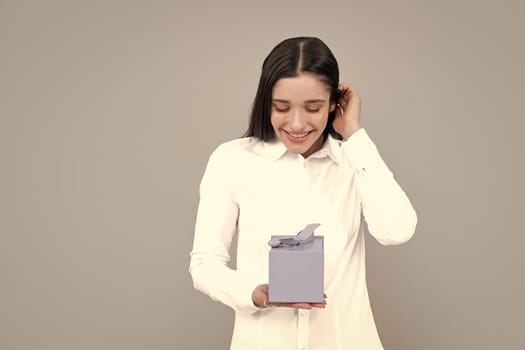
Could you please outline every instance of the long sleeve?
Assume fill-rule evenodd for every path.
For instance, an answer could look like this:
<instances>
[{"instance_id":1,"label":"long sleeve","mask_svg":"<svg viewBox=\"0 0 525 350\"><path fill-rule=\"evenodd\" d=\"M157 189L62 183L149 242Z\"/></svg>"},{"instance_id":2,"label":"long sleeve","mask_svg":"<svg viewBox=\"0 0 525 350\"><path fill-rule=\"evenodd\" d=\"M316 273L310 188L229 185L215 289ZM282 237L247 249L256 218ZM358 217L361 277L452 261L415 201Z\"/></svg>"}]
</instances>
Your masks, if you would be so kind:
<instances>
[{"instance_id":1,"label":"long sleeve","mask_svg":"<svg viewBox=\"0 0 525 350\"><path fill-rule=\"evenodd\" d=\"M227 173L228 169L233 169L229 163L236 160L221 153L220 147L211 155L201 182L200 189L200 200L197 215L193 248L190 254L190 265L189 269L196 289L208 295L214 300L219 301L229 306L236 311L252 313L260 309L253 305L251 294L256 285L255 281L251 281L250 276L242 275L239 271L231 269L228 265L230 259L229 250L232 239L236 231L236 225L239 209L234 197L228 184L229 178Z\"/></svg>"},{"instance_id":2,"label":"long sleeve","mask_svg":"<svg viewBox=\"0 0 525 350\"><path fill-rule=\"evenodd\" d=\"M196 289L235 310L235 323L231 346L231 350L258 349L382 349L370 305L366 283L365 245L362 239L366 220L370 234L383 244L399 244L409 239L414 232L417 217L408 199L381 158L374 144L364 130L359 130L344 143L330 136L318 151L306 158L288 151L282 142L265 142L252 138L242 138L223 143L211 156L201 181L199 206L196 220L194 245L191 254L190 271ZM329 297L326 309L298 310L282 307L260 308L254 307L251 297L254 288L261 283L268 283L269 247L267 243L273 234L293 234L307 223L321 222L316 234L323 236L325 289ZM230 269L230 248L234 235L237 235L236 266Z\"/></svg>"},{"instance_id":3,"label":"long sleeve","mask_svg":"<svg viewBox=\"0 0 525 350\"><path fill-rule=\"evenodd\" d=\"M358 190L361 200L362 212L371 235L380 243L386 245L397 245L408 241L414 234L417 222L417 214L405 193L396 181L393 175L381 157L375 145L363 128L356 132L342 145L343 153L356 173Z\"/></svg>"}]
</instances>

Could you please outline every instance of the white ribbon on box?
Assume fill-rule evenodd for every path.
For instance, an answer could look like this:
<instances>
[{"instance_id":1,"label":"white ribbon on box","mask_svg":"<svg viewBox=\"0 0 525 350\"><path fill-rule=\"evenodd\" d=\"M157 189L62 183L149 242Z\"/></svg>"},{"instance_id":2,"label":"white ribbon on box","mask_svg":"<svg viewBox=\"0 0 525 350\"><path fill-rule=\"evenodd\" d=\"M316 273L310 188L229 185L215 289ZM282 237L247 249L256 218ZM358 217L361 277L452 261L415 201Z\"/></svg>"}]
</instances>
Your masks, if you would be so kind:
<instances>
[{"instance_id":1,"label":"white ribbon on box","mask_svg":"<svg viewBox=\"0 0 525 350\"><path fill-rule=\"evenodd\" d=\"M295 236L288 237L284 238L272 238L268 243L272 248L289 247L307 243L312 241L314 237L314 232L320 225L318 222L313 224L309 224Z\"/></svg>"}]
</instances>

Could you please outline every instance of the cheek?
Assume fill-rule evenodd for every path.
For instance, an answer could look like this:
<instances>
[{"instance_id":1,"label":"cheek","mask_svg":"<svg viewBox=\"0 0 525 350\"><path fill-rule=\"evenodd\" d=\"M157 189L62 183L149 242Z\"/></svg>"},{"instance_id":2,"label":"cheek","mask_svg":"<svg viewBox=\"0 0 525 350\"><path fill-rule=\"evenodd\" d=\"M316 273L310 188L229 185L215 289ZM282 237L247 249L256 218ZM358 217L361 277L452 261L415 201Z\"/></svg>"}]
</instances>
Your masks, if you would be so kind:
<instances>
[{"instance_id":1,"label":"cheek","mask_svg":"<svg viewBox=\"0 0 525 350\"><path fill-rule=\"evenodd\" d=\"M326 128L328 121L329 118L328 109L325 114L324 112L323 114L320 118L316 120L315 124L317 128L323 130Z\"/></svg>"},{"instance_id":2,"label":"cheek","mask_svg":"<svg viewBox=\"0 0 525 350\"><path fill-rule=\"evenodd\" d=\"M272 113L270 120L272 125L274 128L278 128L283 122L283 117L282 117L277 114Z\"/></svg>"}]
</instances>

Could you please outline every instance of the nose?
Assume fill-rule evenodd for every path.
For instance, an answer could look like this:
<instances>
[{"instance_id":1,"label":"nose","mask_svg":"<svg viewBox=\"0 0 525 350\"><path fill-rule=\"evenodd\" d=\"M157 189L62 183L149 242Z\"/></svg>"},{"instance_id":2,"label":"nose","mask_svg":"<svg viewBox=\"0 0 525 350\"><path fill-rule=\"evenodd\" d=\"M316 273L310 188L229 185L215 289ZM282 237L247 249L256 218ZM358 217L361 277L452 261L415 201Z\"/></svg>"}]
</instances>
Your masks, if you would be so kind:
<instances>
[{"instance_id":1,"label":"nose","mask_svg":"<svg viewBox=\"0 0 525 350\"><path fill-rule=\"evenodd\" d=\"M291 129L291 131L298 132L303 131L306 127L306 121L304 117L299 109L297 109L291 113L289 121L289 125Z\"/></svg>"}]
</instances>

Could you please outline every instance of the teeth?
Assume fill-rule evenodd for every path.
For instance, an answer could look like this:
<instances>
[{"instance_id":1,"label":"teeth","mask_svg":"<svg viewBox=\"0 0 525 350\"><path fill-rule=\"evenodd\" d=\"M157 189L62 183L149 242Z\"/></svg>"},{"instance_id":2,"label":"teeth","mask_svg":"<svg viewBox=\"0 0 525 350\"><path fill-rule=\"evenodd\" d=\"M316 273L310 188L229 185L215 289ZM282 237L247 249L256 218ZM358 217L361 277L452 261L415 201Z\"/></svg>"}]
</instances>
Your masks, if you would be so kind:
<instances>
[{"instance_id":1,"label":"teeth","mask_svg":"<svg viewBox=\"0 0 525 350\"><path fill-rule=\"evenodd\" d=\"M290 133L288 132L289 135L295 138L301 138L307 135L309 133L307 132L300 134L296 134Z\"/></svg>"}]
</instances>

